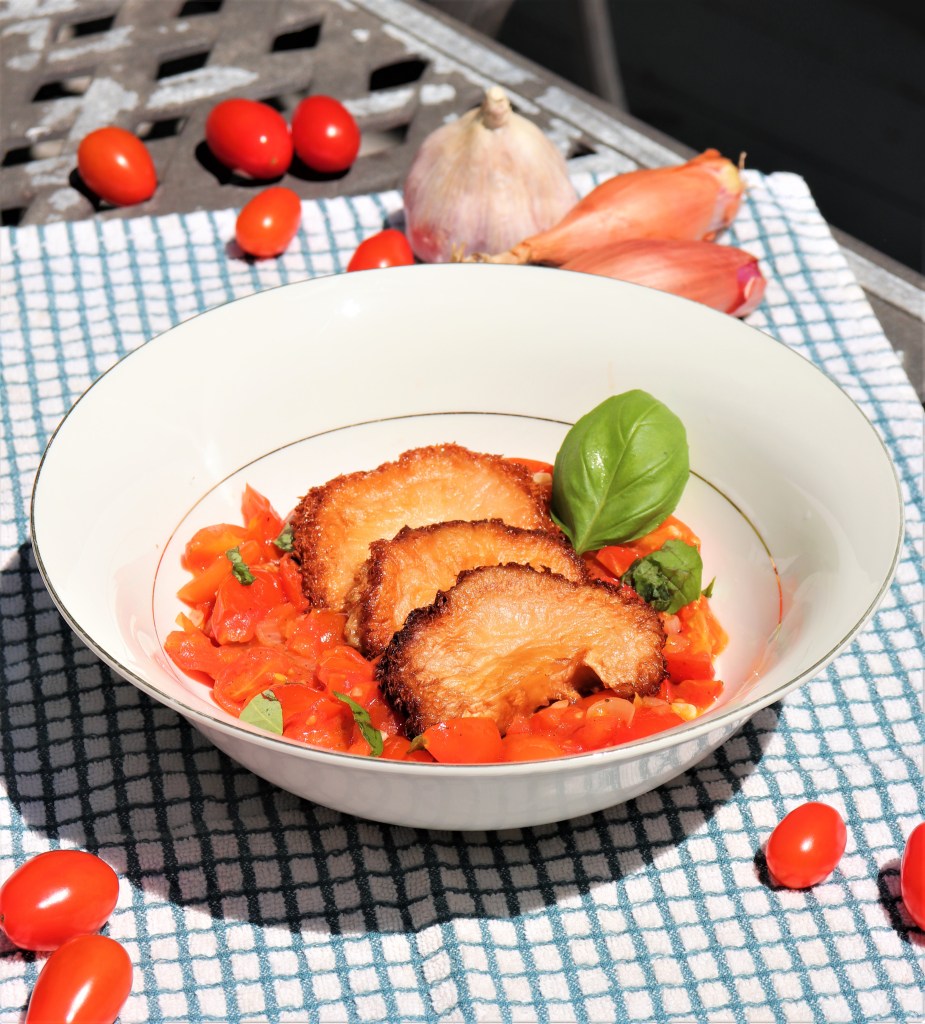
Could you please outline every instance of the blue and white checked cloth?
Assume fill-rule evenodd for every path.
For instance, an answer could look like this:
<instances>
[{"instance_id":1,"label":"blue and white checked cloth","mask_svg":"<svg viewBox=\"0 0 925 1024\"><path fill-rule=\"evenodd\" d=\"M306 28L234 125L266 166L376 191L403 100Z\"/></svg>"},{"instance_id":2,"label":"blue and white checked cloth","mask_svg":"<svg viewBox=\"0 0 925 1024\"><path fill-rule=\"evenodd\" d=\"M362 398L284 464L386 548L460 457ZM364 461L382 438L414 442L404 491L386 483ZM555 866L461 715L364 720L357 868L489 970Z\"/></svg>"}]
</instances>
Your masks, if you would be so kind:
<instances>
[{"instance_id":1,"label":"blue and white checked cloth","mask_svg":"<svg viewBox=\"0 0 925 1024\"><path fill-rule=\"evenodd\" d=\"M770 280L766 302L750 321L810 358L843 387L878 428L901 472L909 532L895 583L869 626L824 673L779 704L766 709L696 769L632 803L554 826L469 836L379 826L311 805L258 780L206 744L184 721L113 676L66 628L41 585L29 545L26 508L43 446L73 400L119 357L193 313L259 289L343 269L356 244L401 211L399 193L304 204L304 229L283 259L250 264L228 252L235 212L3 229L2 241L2 531L0 549L2 596L0 877L37 852L61 846L95 850L118 871L123 887L107 932L126 946L137 968L123 1022L520 1021L910 1021L923 1019L923 933L913 926L898 897L898 858L913 827L925 818L922 778L922 407L802 181L790 175L749 175L750 191L731 240L761 257ZM772 827L792 806L812 798L832 803L847 819L848 848L835 875L809 892L772 888L760 850ZM0 938L0 1021L18 1022L43 958L19 952Z\"/></svg>"}]
</instances>

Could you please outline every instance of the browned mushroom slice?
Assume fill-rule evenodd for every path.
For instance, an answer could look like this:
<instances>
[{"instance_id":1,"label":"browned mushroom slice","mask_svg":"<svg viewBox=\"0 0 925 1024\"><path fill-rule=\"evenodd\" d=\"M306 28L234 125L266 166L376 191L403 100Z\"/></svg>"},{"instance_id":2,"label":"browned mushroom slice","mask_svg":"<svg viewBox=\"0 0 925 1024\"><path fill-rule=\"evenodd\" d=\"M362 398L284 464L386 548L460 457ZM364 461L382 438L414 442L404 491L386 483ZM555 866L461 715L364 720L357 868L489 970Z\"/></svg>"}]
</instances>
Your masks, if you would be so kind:
<instances>
[{"instance_id":1,"label":"browned mushroom slice","mask_svg":"<svg viewBox=\"0 0 925 1024\"><path fill-rule=\"evenodd\" d=\"M493 718L503 733L514 718L562 698L574 699L598 680L622 697L651 694L665 677L664 634L659 616L630 590L601 582L575 583L560 576L516 564L463 571L455 587L439 594L431 606L414 611L386 649L377 669L380 685L393 706L407 717L407 735L414 736L432 725L456 717L483 716Z\"/></svg>"},{"instance_id":2,"label":"browned mushroom slice","mask_svg":"<svg viewBox=\"0 0 925 1024\"><path fill-rule=\"evenodd\" d=\"M577 582L587 579L583 563L561 534L511 527L497 519L477 522L454 521L403 529L391 540L375 541L370 548L370 556L358 573L355 584L347 598L347 639L360 648L367 657L375 657L384 649L412 610L430 604L438 592L453 586L460 572L477 567L511 563L527 565L539 570L546 569Z\"/></svg>"},{"instance_id":3,"label":"browned mushroom slice","mask_svg":"<svg viewBox=\"0 0 925 1024\"><path fill-rule=\"evenodd\" d=\"M359 567L366 561L372 541L393 537L404 526L414 527L442 521L498 518L511 525L531 529L556 529L549 516L543 490L535 484L531 473L523 466L494 455L478 454L456 445L448 444L409 450L398 459L370 471L341 476L309 492L299 505L294 516L294 547L302 563L303 587L311 604L341 610Z\"/></svg>"}]
</instances>

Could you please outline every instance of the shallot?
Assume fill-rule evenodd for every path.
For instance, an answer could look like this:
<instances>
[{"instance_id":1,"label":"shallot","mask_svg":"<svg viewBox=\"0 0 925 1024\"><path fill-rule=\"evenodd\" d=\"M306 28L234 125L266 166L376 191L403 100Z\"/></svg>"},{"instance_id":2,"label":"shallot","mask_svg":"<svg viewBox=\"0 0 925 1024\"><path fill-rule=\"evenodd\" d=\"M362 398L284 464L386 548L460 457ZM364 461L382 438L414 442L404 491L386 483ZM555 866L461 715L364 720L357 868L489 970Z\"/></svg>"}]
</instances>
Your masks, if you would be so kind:
<instances>
[{"instance_id":1,"label":"shallot","mask_svg":"<svg viewBox=\"0 0 925 1024\"><path fill-rule=\"evenodd\" d=\"M737 166L711 148L683 165L633 171L606 180L575 205L554 227L526 238L508 250L489 255L482 253L471 257L471 261L510 264L536 263L560 266L592 249L631 239L711 240L732 222L740 205L744 185Z\"/></svg>"},{"instance_id":2,"label":"shallot","mask_svg":"<svg viewBox=\"0 0 925 1024\"><path fill-rule=\"evenodd\" d=\"M652 239L636 239L614 244L586 252L563 264L562 269L601 275L646 286L693 300L737 317L744 317L757 308L763 298L766 282L755 257L738 248L701 241Z\"/></svg>"},{"instance_id":3,"label":"shallot","mask_svg":"<svg viewBox=\"0 0 925 1024\"><path fill-rule=\"evenodd\" d=\"M403 188L407 234L415 255L425 262L447 262L477 251L498 252L527 236L552 228L578 200L561 153L536 125L513 111L507 95L498 86L487 89L482 105L432 132L424 141L414 159Z\"/></svg>"}]
</instances>

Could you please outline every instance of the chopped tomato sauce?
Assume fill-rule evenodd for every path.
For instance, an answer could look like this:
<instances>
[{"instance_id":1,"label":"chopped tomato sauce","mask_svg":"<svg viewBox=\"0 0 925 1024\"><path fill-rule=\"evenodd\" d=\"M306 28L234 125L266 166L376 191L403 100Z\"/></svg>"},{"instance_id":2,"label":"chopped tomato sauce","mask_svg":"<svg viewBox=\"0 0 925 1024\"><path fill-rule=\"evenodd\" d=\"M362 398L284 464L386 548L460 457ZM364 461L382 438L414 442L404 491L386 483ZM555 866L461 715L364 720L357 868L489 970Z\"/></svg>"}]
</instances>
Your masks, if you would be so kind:
<instances>
[{"instance_id":1,"label":"chopped tomato sauce","mask_svg":"<svg viewBox=\"0 0 925 1024\"><path fill-rule=\"evenodd\" d=\"M280 539L286 523L263 496L247 486L242 503L243 527L222 523L200 529L187 544L181 561L192 577L177 594L191 609L177 617L178 628L166 636L165 651L181 670L211 681L214 702L237 718L257 697L280 704L282 736L332 750L406 761L464 763L541 760L597 750L649 736L682 724L713 706L724 686L715 676L715 659L729 640L703 595L671 615L660 612L667 635L665 654L668 676L655 696L627 700L602 690L572 702L563 700L516 719L503 737L492 719L459 717L432 727L412 742L403 733L403 721L384 699L376 680L375 665L345 641L346 615L337 611L310 608L302 592L299 567ZM671 515L658 529L630 544L608 546L584 557L590 575L617 584L635 560L659 549L668 539L679 539L700 549L700 539L683 523ZM548 464L522 461L534 472L549 472ZM240 555L237 566L228 555L229 550Z\"/></svg>"}]
</instances>

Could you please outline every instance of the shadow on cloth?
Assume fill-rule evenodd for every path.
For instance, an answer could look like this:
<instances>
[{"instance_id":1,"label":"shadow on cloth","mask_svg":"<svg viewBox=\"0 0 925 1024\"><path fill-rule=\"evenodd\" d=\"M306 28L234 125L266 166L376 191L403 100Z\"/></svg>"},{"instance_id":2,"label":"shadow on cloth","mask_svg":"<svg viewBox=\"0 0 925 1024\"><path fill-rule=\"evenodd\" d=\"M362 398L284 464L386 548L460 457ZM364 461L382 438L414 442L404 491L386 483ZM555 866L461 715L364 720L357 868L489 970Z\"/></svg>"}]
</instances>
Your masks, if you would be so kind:
<instances>
[{"instance_id":1,"label":"shadow on cloth","mask_svg":"<svg viewBox=\"0 0 925 1024\"><path fill-rule=\"evenodd\" d=\"M590 892L676 854L685 837L702 829L724 803L733 798L758 764L778 722L777 708L766 708L699 765L656 790L599 813L536 828L477 833L432 832L377 824L312 804L263 781L215 749L182 718L122 680L81 643L57 611L40 578L31 547L26 543L0 575L5 644L0 691L3 784L22 821L13 823L14 850L19 850L23 829L44 834L49 841L95 851L142 893L146 907L168 904L184 908L188 920L218 918L324 934L415 931L459 918L511 919L548 906L582 902Z\"/></svg>"}]
</instances>

